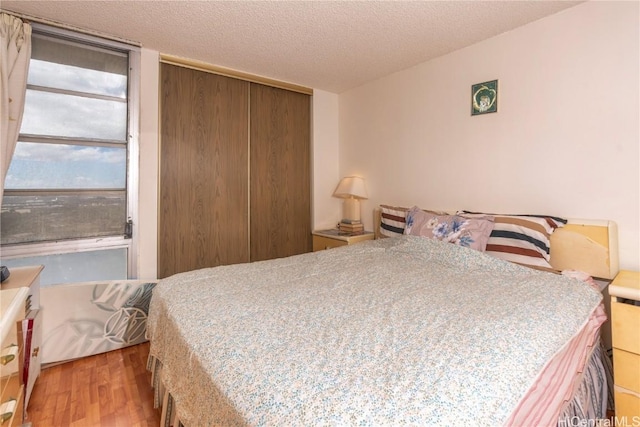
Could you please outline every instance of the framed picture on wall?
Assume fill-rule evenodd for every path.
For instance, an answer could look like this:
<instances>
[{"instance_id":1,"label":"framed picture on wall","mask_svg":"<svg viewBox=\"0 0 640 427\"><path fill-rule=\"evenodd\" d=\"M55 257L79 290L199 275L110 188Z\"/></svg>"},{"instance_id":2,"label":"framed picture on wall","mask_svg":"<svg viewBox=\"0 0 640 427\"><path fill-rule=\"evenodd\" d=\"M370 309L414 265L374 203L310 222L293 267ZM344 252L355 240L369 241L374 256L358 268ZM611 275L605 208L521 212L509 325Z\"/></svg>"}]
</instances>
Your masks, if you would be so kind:
<instances>
[{"instance_id":1,"label":"framed picture on wall","mask_svg":"<svg viewBox=\"0 0 640 427\"><path fill-rule=\"evenodd\" d=\"M471 115L477 115L497 112L498 104L498 80L494 80L472 85Z\"/></svg>"}]
</instances>

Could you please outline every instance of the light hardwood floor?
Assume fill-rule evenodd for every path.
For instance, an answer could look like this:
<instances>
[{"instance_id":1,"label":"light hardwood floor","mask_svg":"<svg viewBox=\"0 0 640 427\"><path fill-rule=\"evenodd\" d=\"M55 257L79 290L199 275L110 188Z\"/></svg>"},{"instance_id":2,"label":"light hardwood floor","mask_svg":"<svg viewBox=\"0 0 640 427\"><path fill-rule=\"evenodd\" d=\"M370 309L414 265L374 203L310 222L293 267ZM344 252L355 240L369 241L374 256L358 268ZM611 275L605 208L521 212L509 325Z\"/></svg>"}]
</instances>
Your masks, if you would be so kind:
<instances>
[{"instance_id":1,"label":"light hardwood floor","mask_svg":"<svg viewBox=\"0 0 640 427\"><path fill-rule=\"evenodd\" d=\"M115 427L160 426L160 412L153 408L153 393L150 384L150 373L146 371L146 362L150 344L145 343L127 348L85 358L44 369L37 381L32 394L26 421L31 422L33 427L79 426L85 427L100 426Z\"/></svg>"}]
</instances>

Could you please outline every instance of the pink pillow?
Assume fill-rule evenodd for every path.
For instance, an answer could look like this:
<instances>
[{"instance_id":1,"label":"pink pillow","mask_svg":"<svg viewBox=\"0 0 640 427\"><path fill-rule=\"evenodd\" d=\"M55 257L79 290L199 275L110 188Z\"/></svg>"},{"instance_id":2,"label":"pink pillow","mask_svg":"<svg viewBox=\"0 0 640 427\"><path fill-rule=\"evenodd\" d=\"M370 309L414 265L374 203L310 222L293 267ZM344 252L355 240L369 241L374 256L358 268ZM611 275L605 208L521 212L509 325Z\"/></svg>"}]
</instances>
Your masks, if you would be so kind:
<instances>
[{"instance_id":1,"label":"pink pillow","mask_svg":"<svg viewBox=\"0 0 640 427\"><path fill-rule=\"evenodd\" d=\"M466 218L456 215L438 215L426 212L414 206L407 212L406 219L405 234L425 237L452 243L462 246L481 251L485 251L486 245L494 225L492 217L476 218Z\"/></svg>"}]
</instances>

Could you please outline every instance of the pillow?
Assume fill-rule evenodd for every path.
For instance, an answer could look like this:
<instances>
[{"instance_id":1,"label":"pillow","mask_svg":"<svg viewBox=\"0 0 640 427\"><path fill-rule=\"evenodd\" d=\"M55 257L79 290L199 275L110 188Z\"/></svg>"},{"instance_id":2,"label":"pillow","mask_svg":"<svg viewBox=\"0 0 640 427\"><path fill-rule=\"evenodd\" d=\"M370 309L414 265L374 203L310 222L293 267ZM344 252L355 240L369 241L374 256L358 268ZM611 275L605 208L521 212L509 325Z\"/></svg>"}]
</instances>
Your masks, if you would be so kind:
<instances>
[{"instance_id":1,"label":"pillow","mask_svg":"<svg viewBox=\"0 0 640 427\"><path fill-rule=\"evenodd\" d=\"M452 243L480 251L484 251L493 227L493 223L490 217L480 218L466 218L456 215L439 215L423 211L417 207L413 207L407 212L406 221L405 234L420 236Z\"/></svg>"},{"instance_id":2,"label":"pillow","mask_svg":"<svg viewBox=\"0 0 640 427\"><path fill-rule=\"evenodd\" d=\"M380 205L381 211L381 216L380 233L385 236L390 237L399 236L404 234L404 228L405 230L407 208L397 207L386 205Z\"/></svg>"},{"instance_id":3,"label":"pillow","mask_svg":"<svg viewBox=\"0 0 640 427\"><path fill-rule=\"evenodd\" d=\"M467 218L479 218L491 215L494 219L494 226L486 246L486 253L501 259L526 265L550 268L550 236L556 228L564 226L568 220L555 217L539 215L513 215L485 214L465 211L461 211L457 214Z\"/></svg>"}]
</instances>

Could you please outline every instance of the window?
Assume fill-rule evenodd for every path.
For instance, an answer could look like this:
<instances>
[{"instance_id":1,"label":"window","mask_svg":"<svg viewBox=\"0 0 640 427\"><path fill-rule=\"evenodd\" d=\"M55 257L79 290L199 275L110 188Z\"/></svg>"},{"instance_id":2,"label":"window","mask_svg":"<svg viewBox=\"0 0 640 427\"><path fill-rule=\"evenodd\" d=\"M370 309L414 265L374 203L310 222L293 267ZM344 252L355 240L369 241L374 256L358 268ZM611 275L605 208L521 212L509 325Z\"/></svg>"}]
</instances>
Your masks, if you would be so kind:
<instances>
[{"instance_id":1,"label":"window","mask_svg":"<svg viewBox=\"0 0 640 427\"><path fill-rule=\"evenodd\" d=\"M19 138L6 179L0 219L0 243L2 247L2 263L10 266L48 262L42 276L43 285L70 281L120 279L135 277L135 234L127 222L135 223L137 212L137 87L139 54L138 49L132 46L42 25L33 24L32 47L24 114ZM105 269L114 274L108 277L94 265L103 261L112 264Z\"/></svg>"}]
</instances>

